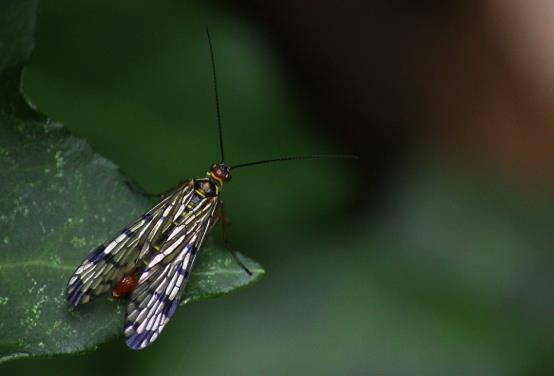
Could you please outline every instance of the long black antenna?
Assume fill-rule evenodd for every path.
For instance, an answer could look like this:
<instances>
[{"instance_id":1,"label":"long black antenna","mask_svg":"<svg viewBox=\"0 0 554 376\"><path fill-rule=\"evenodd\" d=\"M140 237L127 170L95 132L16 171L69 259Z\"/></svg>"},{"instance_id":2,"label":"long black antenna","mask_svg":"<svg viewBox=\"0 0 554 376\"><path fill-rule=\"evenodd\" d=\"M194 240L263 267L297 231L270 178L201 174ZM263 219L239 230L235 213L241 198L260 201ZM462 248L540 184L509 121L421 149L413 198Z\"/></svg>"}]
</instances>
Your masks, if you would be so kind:
<instances>
[{"instance_id":1,"label":"long black antenna","mask_svg":"<svg viewBox=\"0 0 554 376\"><path fill-rule=\"evenodd\" d=\"M217 119L217 123L219 135L219 139L221 159L221 163L224 163L224 153L223 138L220 109L217 79L215 59L214 54L213 47L208 27L206 29L206 33L209 45L211 59L213 78L214 91L215 95L215 100Z\"/></svg>"},{"instance_id":2,"label":"long black antenna","mask_svg":"<svg viewBox=\"0 0 554 376\"><path fill-rule=\"evenodd\" d=\"M355 155L330 154L329 154L324 154L320 155L316 155L296 156L284 157L272 159L251 162L239 164L230 167L229 170L234 169L263 164L278 162L297 160L320 159L359 159L359 157Z\"/></svg>"}]
</instances>

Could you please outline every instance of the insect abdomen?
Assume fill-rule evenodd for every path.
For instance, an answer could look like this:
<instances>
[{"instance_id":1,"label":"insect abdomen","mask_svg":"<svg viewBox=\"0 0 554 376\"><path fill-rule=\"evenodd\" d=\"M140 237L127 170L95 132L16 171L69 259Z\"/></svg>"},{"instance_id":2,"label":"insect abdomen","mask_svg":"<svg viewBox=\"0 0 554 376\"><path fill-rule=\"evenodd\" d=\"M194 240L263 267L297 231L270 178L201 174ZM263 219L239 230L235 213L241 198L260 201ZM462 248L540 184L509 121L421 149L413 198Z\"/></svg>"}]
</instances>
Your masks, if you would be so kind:
<instances>
[{"instance_id":1,"label":"insect abdomen","mask_svg":"<svg viewBox=\"0 0 554 376\"><path fill-rule=\"evenodd\" d=\"M138 280L138 276L136 272L132 270L132 272L122 278L114 288L112 291L112 296L115 298L122 298L127 296L133 291L137 284Z\"/></svg>"}]
</instances>

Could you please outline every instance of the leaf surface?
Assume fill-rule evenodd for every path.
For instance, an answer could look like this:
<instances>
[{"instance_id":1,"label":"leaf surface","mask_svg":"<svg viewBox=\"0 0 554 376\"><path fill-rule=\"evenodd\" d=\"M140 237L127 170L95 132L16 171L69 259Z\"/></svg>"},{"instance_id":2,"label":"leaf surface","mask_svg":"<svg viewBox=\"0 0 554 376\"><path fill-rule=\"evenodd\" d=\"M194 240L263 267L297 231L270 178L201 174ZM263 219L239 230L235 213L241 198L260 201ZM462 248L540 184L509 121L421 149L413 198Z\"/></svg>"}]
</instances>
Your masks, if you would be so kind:
<instances>
[{"instance_id":1,"label":"leaf surface","mask_svg":"<svg viewBox=\"0 0 554 376\"><path fill-rule=\"evenodd\" d=\"M150 208L153 202L128 188L126 179L112 162L95 153L85 141L73 135L60 124L37 112L28 105L19 88L22 69L32 50L37 1L6 0L0 4L0 362L23 357L44 357L88 351L107 341L121 336L125 309L124 302L115 301L108 296L103 296L82 307L70 308L64 297L66 284L73 271L90 250L116 234L118 230ZM193 270L185 295L185 303L225 294L254 282L265 272L256 262L242 256L242 260L254 274L250 277L232 260L227 251L208 239Z\"/></svg>"}]
</instances>

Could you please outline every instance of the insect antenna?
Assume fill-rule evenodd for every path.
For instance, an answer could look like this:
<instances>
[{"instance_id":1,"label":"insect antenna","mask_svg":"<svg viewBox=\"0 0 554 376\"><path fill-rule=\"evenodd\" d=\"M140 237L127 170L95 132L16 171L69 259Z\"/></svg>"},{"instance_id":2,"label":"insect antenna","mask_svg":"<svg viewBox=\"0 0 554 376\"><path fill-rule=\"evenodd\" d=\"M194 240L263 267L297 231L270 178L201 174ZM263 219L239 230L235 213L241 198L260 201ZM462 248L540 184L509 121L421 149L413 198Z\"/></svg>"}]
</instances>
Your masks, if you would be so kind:
<instances>
[{"instance_id":1,"label":"insect antenna","mask_svg":"<svg viewBox=\"0 0 554 376\"><path fill-rule=\"evenodd\" d=\"M223 138L221 118L218 89L216 69L215 59L213 47L211 38L210 33L208 28L206 28L206 33L208 41L210 52L211 62L212 68L213 82L215 99L216 113L217 123L219 136L219 140L221 159L221 163L224 163L224 153Z\"/></svg>"},{"instance_id":2,"label":"insect antenna","mask_svg":"<svg viewBox=\"0 0 554 376\"><path fill-rule=\"evenodd\" d=\"M235 165L230 167L229 170L257 165L279 162L298 160L323 159L359 159L359 157L355 155L341 154L322 154L320 155L293 156L283 157L272 159L263 160L245 163Z\"/></svg>"}]
</instances>

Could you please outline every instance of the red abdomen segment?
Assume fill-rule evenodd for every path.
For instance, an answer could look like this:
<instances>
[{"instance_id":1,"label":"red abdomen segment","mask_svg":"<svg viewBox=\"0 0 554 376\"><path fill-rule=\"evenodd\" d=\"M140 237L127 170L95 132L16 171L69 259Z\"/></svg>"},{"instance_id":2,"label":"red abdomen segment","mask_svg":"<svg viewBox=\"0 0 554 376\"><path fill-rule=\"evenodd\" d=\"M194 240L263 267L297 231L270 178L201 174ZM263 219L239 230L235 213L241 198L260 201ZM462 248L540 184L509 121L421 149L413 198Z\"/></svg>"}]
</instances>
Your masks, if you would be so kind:
<instances>
[{"instance_id":1,"label":"red abdomen segment","mask_svg":"<svg viewBox=\"0 0 554 376\"><path fill-rule=\"evenodd\" d=\"M136 286L138 281L138 276L136 272L132 271L132 272L124 276L123 277L114 288L112 291L112 296L115 298L124 298L132 292Z\"/></svg>"}]
</instances>

